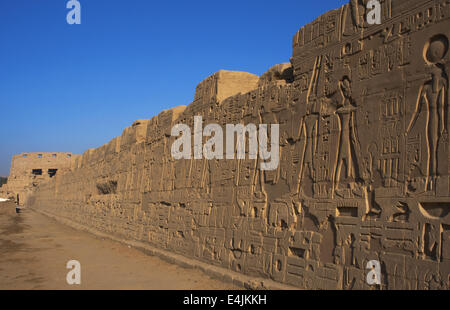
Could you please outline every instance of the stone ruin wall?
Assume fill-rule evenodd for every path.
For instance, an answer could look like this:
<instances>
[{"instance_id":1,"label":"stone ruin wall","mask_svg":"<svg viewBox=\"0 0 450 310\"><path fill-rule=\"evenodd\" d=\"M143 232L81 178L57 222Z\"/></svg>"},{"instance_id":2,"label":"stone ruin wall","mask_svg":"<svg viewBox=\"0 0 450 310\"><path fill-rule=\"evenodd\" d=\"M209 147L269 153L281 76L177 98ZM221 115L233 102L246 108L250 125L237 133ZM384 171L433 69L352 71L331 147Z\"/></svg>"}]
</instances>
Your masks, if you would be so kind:
<instances>
[{"instance_id":1,"label":"stone ruin wall","mask_svg":"<svg viewBox=\"0 0 450 310\"><path fill-rule=\"evenodd\" d=\"M450 2L446 0L382 1L383 24L370 26L364 20L365 8L352 0L349 4L325 14L299 30L293 40L292 68L288 65L276 66L259 79L251 74L221 71L198 85L194 102L188 106L165 111L149 120L138 120L118 138L97 149L87 151L76 161L72 170L39 186L30 201L30 205L112 234L149 243L156 247L252 276L267 277L279 282L307 289L371 289L366 283L366 263L371 260L381 261L382 289L449 289L450 257L450 213L448 117L449 73ZM187 124L193 129L193 115L203 115L204 125L211 123L225 124L250 123L280 124L280 166L276 171L259 171L259 160L173 160L169 151L175 139L170 136L172 125L179 123ZM232 76L236 82L230 87L221 82Z\"/></svg>"},{"instance_id":2,"label":"stone ruin wall","mask_svg":"<svg viewBox=\"0 0 450 310\"><path fill-rule=\"evenodd\" d=\"M70 153L53 152L55 153L24 153L13 156L11 164L10 175L7 184L0 188L7 197L17 200L17 196L19 196L19 204L24 206L29 196L39 185L48 181L58 174L63 174L73 168L76 158L81 156Z\"/></svg>"}]
</instances>

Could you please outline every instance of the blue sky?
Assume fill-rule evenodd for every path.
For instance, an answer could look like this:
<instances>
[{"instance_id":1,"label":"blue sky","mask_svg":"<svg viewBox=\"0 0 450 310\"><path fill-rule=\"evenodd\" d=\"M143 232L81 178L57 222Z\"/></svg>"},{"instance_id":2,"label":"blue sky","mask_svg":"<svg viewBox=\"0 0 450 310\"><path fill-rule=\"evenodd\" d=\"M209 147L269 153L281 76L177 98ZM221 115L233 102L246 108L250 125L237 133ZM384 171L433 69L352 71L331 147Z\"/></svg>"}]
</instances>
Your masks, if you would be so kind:
<instances>
[{"instance_id":1,"label":"blue sky","mask_svg":"<svg viewBox=\"0 0 450 310\"><path fill-rule=\"evenodd\" d=\"M296 0L258 1L252 0L202 1L98 0L81 0L81 25L67 25L67 0L0 0L0 107L1 119L0 142L0 175L8 175L12 155L24 152L65 152L82 153L87 149L101 146L118 135L136 119L152 117L167 108L190 103L193 98L196 84L220 69L245 71L260 75L273 65L288 61L292 54L292 37L299 28L325 12L345 4L349 0L332 0L312 1Z\"/></svg>"}]
</instances>

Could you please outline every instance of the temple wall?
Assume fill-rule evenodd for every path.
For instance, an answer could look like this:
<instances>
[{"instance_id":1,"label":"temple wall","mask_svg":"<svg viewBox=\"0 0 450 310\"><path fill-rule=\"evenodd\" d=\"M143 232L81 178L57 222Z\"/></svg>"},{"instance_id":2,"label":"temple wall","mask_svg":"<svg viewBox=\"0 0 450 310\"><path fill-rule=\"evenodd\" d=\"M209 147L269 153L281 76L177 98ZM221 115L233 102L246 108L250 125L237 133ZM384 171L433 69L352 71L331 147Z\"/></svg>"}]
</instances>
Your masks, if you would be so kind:
<instances>
[{"instance_id":1,"label":"temple wall","mask_svg":"<svg viewBox=\"0 0 450 310\"><path fill-rule=\"evenodd\" d=\"M30 205L111 234L148 243L156 247L248 275L270 278L278 282L308 289L371 289L366 281L367 263L373 259L381 262L382 289L450 289L450 193L448 115L450 56L448 49L450 33L450 1L382 1L383 25L368 25L363 18L366 12L364 6L353 0L347 5L325 14L294 35L292 65L274 67L259 80L247 73L218 73L199 84L193 104L165 111L149 120L141 120L124 130L122 136L97 149L87 151L73 165L72 169L39 185L30 201ZM261 159L221 160L192 159L173 160L170 149L176 138L171 136L171 128L178 123L188 124L191 129L196 115L202 115L204 124L216 123L225 128L225 124L280 124L280 164L275 171L260 171Z\"/></svg>"}]
</instances>

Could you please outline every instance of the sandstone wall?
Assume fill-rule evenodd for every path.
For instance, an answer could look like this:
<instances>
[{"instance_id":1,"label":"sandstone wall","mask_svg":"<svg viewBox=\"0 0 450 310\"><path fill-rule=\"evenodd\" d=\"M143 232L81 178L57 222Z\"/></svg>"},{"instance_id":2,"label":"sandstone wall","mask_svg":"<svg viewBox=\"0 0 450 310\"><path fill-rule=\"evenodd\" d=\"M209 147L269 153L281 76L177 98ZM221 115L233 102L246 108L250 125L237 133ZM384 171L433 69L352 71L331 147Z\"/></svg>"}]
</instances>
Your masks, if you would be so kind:
<instances>
[{"instance_id":1,"label":"sandstone wall","mask_svg":"<svg viewBox=\"0 0 450 310\"><path fill-rule=\"evenodd\" d=\"M246 274L265 277L302 288L327 289L366 289L367 261L381 261L382 289L449 289L450 257L450 213L448 115L450 4L447 0L382 1L383 25L368 25L364 20L365 6L353 0L347 5L325 14L299 30L293 40L292 68L281 66L274 67L259 80L246 73L230 73L238 79L227 91L228 80L219 73L200 83L193 104L164 112L149 120L136 122L119 137L97 149L88 151L77 161L73 170L40 185L32 198L31 205L109 233L147 242L153 246ZM173 160L169 150L175 138L170 136L172 126L180 122L193 127L193 115L202 115L205 123L231 124L242 123L280 123L280 165L276 171L260 171L260 160Z\"/></svg>"}]
</instances>

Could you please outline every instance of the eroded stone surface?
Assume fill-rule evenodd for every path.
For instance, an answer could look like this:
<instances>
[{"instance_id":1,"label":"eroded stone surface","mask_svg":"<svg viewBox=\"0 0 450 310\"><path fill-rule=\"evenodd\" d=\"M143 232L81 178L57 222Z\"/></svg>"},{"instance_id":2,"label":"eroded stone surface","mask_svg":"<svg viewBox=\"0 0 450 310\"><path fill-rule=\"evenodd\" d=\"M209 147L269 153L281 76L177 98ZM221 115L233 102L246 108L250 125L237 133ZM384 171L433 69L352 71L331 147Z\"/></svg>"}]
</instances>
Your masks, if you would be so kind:
<instances>
[{"instance_id":1,"label":"eroded stone surface","mask_svg":"<svg viewBox=\"0 0 450 310\"><path fill-rule=\"evenodd\" d=\"M247 73L220 71L198 85L194 102L187 106L165 111L148 121L139 121L125 130L122 136L97 149L88 151L74 164L75 168L39 185L29 204L108 232L147 242L155 246L219 266L251 275L268 277L280 282L308 289L368 289L366 263L371 260L381 261L383 289L448 289L450 266L450 201L448 115L450 4L448 0L382 1L383 25L369 25L364 21L366 1L352 1L348 4L325 14L299 30L293 40L292 66L276 66L260 78ZM258 160L172 160L170 149L175 138L170 136L172 125L182 123L192 127L194 115L202 115L205 124L250 123L280 124L280 165L276 171L260 171Z\"/></svg>"}]
</instances>

